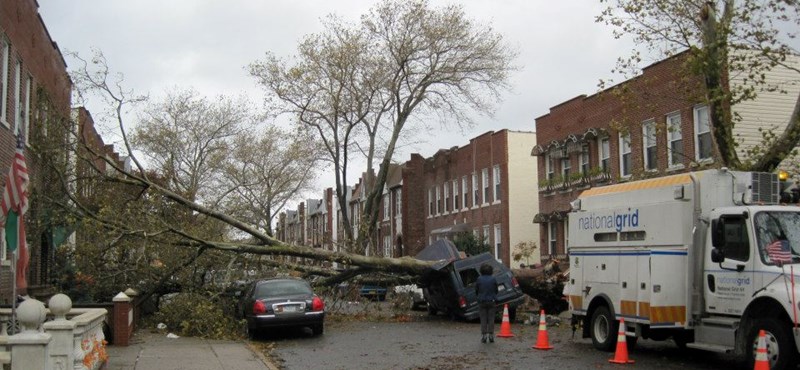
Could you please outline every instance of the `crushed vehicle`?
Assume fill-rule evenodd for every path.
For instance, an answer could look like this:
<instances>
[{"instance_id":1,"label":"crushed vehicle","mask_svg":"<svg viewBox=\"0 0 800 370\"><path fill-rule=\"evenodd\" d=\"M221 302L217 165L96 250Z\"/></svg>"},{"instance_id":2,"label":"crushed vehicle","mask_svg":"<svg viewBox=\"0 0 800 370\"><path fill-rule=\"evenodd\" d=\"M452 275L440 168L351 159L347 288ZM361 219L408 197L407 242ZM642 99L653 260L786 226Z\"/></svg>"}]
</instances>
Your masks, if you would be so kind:
<instances>
[{"instance_id":1,"label":"crushed vehicle","mask_svg":"<svg viewBox=\"0 0 800 370\"><path fill-rule=\"evenodd\" d=\"M516 315L516 309L524 300L524 294L511 270L498 261L489 252L467 257L462 257L452 242L445 239L441 239L425 248L416 255L417 260L438 261L430 272L422 276L421 285L424 297L428 304L428 312L433 315L442 312L453 318L461 318L467 320L476 320L479 316L479 307L475 287L475 282L480 274L479 269L482 264L487 263L493 267L494 275L498 283L498 293L497 300L498 312L502 312L504 305L508 303L509 319L514 322Z\"/></svg>"}]
</instances>

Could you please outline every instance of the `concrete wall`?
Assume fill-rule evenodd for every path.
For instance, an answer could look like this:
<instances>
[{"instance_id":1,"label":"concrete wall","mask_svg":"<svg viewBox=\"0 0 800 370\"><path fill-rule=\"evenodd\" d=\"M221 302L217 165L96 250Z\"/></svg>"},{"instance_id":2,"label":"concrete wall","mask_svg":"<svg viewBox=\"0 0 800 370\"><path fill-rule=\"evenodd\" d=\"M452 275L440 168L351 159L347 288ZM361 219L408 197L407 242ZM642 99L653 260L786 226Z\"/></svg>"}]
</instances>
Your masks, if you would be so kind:
<instances>
[{"instance_id":1,"label":"concrete wall","mask_svg":"<svg viewBox=\"0 0 800 370\"><path fill-rule=\"evenodd\" d=\"M537 169L537 158L531 155L531 149L536 143L536 133L528 132L510 132L508 136L508 148L507 191L509 202L509 223L508 228L510 252L512 257L516 251L516 246L521 242L532 242L539 243L539 226L533 223L533 218L539 209ZM540 262L539 254L535 253L527 262L536 263ZM525 263L525 260L517 261L510 260L511 267L518 267L520 262Z\"/></svg>"}]
</instances>

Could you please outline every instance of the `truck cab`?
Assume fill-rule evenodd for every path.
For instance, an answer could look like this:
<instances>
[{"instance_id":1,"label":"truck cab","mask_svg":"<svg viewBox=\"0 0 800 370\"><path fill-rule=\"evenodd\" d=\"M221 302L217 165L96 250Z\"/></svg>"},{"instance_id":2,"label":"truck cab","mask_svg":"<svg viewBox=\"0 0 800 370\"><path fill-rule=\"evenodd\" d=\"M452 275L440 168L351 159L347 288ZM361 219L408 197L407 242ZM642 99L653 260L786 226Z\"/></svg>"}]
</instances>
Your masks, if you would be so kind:
<instances>
[{"instance_id":1,"label":"truck cab","mask_svg":"<svg viewBox=\"0 0 800 370\"><path fill-rule=\"evenodd\" d=\"M800 262L800 208L780 204L781 185L776 175L714 169L588 189L574 202L569 221L570 278L565 289L573 316L584 324L583 336L591 338L596 348L609 351L614 348L620 318L624 320L629 344L640 338L659 340L673 339L678 345L740 356L752 364L758 331L765 330L771 368L792 368L797 363L800 332L797 328L800 292L794 281L800 282L800 265L795 273L794 265Z\"/></svg>"}]
</instances>

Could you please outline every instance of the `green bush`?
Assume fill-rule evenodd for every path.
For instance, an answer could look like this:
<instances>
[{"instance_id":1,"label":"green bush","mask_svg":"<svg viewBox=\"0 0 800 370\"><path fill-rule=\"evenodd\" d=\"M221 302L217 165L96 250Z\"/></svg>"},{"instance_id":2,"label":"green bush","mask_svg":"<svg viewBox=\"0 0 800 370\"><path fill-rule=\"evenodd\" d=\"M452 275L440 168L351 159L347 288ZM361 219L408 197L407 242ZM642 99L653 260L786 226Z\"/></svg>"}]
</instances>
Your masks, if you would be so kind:
<instances>
[{"instance_id":1,"label":"green bush","mask_svg":"<svg viewBox=\"0 0 800 370\"><path fill-rule=\"evenodd\" d=\"M179 335L215 339L237 339L243 337L243 320L237 320L223 309L223 305L234 304L225 300L215 300L203 295L195 293L182 293L175 296L161 306L159 311L154 316L155 321L166 324L168 330Z\"/></svg>"}]
</instances>

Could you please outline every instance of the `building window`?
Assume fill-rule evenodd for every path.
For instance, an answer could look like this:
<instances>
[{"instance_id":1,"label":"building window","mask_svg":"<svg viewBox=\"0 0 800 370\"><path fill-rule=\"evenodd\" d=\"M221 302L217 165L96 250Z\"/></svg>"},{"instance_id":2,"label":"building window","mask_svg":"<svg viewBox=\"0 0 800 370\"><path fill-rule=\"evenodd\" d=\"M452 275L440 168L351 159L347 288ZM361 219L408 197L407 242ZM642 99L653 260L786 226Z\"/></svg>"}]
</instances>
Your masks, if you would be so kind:
<instances>
[{"instance_id":1,"label":"building window","mask_svg":"<svg viewBox=\"0 0 800 370\"><path fill-rule=\"evenodd\" d=\"M569 157L568 156L561 159L561 174L562 178L565 183L569 179L571 171L571 162Z\"/></svg>"},{"instance_id":2,"label":"building window","mask_svg":"<svg viewBox=\"0 0 800 370\"><path fill-rule=\"evenodd\" d=\"M483 202L488 204L489 200L489 193L490 189L489 182L489 173L488 168L484 168L483 170L482 168L482 174L483 196Z\"/></svg>"},{"instance_id":3,"label":"building window","mask_svg":"<svg viewBox=\"0 0 800 370\"><path fill-rule=\"evenodd\" d=\"M619 133L619 139L620 147L619 145L620 161L620 177L629 177L631 174L631 152L630 133Z\"/></svg>"},{"instance_id":4,"label":"building window","mask_svg":"<svg viewBox=\"0 0 800 370\"><path fill-rule=\"evenodd\" d=\"M551 153L547 153L545 156L546 178L548 180L552 180L554 177L554 162L553 157Z\"/></svg>"},{"instance_id":5,"label":"building window","mask_svg":"<svg viewBox=\"0 0 800 370\"><path fill-rule=\"evenodd\" d=\"M466 209L468 208L469 191L468 186L468 180L467 176L463 176L462 179L462 184L463 204L463 208Z\"/></svg>"},{"instance_id":6,"label":"building window","mask_svg":"<svg viewBox=\"0 0 800 370\"><path fill-rule=\"evenodd\" d=\"M501 258L501 244L502 240L501 235L501 225L499 224L495 224L494 227L494 254L496 259L500 260Z\"/></svg>"},{"instance_id":7,"label":"building window","mask_svg":"<svg viewBox=\"0 0 800 370\"><path fill-rule=\"evenodd\" d=\"M2 61L0 63L0 67L3 69L0 72L0 93L0 121L7 127L9 127L7 116L8 106L7 108L8 84L7 86L9 68L10 54L10 46L4 37L0 37L0 48Z\"/></svg>"},{"instance_id":8,"label":"building window","mask_svg":"<svg viewBox=\"0 0 800 370\"><path fill-rule=\"evenodd\" d=\"M434 191L432 187L431 189L430 187L428 196L429 200L429 217L433 215L434 213Z\"/></svg>"},{"instance_id":9,"label":"building window","mask_svg":"<svg viewBox=\"0 0 800 370\"><path fill-rule=\"evenodd\" d=\"M438 215L442 213L442 207L441 190L439 186L436 186L435 190L436 196L436 214Z\"/></svg>"},{"instance_id":10,"label":"building window","mask_svg":"<svg viewBox=\"0 0 800 370\"><path fill-rule=\"evenodd\" d=\"M681 125L681 118L680 111L667 116L666 120L667 126L668 156L668 166L672 168L681 165L684 156L682 140Z\"/></svg>"},{"instance_id":11,"label":"building window","mask_svg":"<svg viewBox=\"0 0 800 370\"><path fill-rule=\"evenodd\" d=\"M396 193L396 195L395 214L399 216L401 215L402 205L402 189L398 189Z\"/></svg>"},{"instance_id":12,"label":"building window","mask_svg":"<svg viewBox=\"0 0 800 370\"><path fill-rule=\"evenodd\" d=\"M383 256L388 258L393 257L392 249L391 236L392 235L386 235L388 236L384 236L384 245Z\"/></svg>"},{"instance_id":13,"label":"building window","mask_svg":"<svg viewBox=\"0 0 800 370\"><path fill-rule=\"evenodd\" d=\"M484 225L483 228L483 238L482 240L484 245L491 245L490 242L490 226L488 225Z\"/></svg>"},{"instance_id":14,"label":"building window","mask_svg":"<svg viewBox=\"0 0 800 370\"><path fill-rule=\"evenodd\" d=\"M478 185L478 177L477 173L473 172L472 176L473 198L473 207L477 207L480 203L480 191Z\"/></svg>"},{"instance_id":15,"label":"building window","mask_svg":"<svg viewBox=\"0 0 800 370\"><path fill-rule=\"evenodd\" d=\"M14 94L14 104L15 109L14 120L14 128L13 130L14 134L18 136L20 134L22 127L22 122L21 83L21 77L22 63L18 60L15 65L16 69L15 71Z\"/></svg>"},{"instance_id":16,"label":"building window","mask_svg":"<svg viewBox=\"0 0 800 370\"><path fill-rule=\"evenodd\" d=\"M452 184L453 200L453 205L454 203L453 210L457 212L460 208L460 201L458 184L458 180L453 180Z\"/></svg>"},{"instance_id":17,"label":"building window","mask_svg":"<svg viewBox=\"0 0 800 370\"><path fill-rule=\"evenodd\" d=\"M446 213L450 212L451 208L451 200L449 192L449 181L447 181L443 183L443 195L445 204L444 207L444 212Z\"/></svg>"},{"instance_id":18,"label":"building window","mask_svg":"<svg viewBox=\"0 0 800 370\"><path fill-rule=\"evenodd\" d=\"M389 194L388 194L383 197L383 219L384 221L389 220L390 210L391 199Z\"/></svg>"},{"instance_id":19,"label":"building window","mask_svg":"<svg viewBox=\"0 0 800 370\"><path fill-rule=\"evenodd\" d=\"M642 123L644 169L648 171L653 171L657 169L656 132L655 120L651 119Z\"/></svg>"},{"instance_id":20,"label":"building window","mask_svg":"<svg viewBox=\"0 0 800 370\"><path fill-rule=\"evenodd\" d=\"M589 144L584 143L581 148L581 151L579 159L580 170L580 174L587 175L590 171Z\"/></svg>"},{"instance_id":21,"label":"building window","mask_svg":"<svg viewBox=\"0 0 800 370\"><path fill-rule=\"evenodd\" d=\"M22 121L23 123L23 128L22 132L24 136L26 145L30 145L29 136L30 138L30 118L31 114L30 109L31 101L30 103L32 89L33 85L33 81L32 76L28 75L26 80L24 97L23 106L23 110L24 116Z\"/></svg>"},{"instance_id":22,"label":"building window","mask_svg":"<svg viewBox=\"0 0 800 370\"><path fill-rule=\"evenodd\" d=\"M494 201L498 203L501 199L501 177L500 166L496 164L493 168L494 193Z\"/></svg>"},{"instance_id":23,"label":"building window","mask_svg":"<svg viewBox=\"0 0 800 370\"><path fill-rule=\"evenodd\" d=\"M548 255L552 256L556 254L557 240L557 222L551 222L547 225L549 225L549 230L548 235L549 239L548 246Z\"/></svg>"},{"instance_id":24,"label":"building window","mask_svg":"<svg viewBox=\"0 0 800 370\"><path fill-rule=\"evenodd\" d=\"M608 136L600 139L598 147L599 147L599 165L602 171L607 173L610 172L610 146Z\"/></svg>"},{"instance_id":25,"label":"building window","mask_svg":"<svg viewBox=\"0 0 800 370\"><path fill-rule=\"evenodd\" d=\"M695 148L696 146L696 158L698 161L709 160L712 156L712 140L710 131L709 114L708 106L702 105L704 106L698 106L694 108Z\"/></svg>"}]
</instances>

